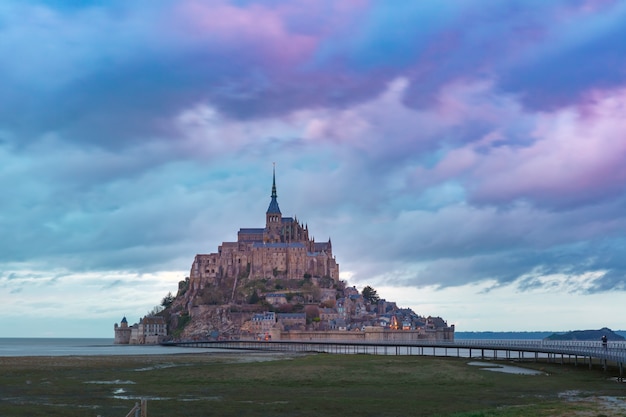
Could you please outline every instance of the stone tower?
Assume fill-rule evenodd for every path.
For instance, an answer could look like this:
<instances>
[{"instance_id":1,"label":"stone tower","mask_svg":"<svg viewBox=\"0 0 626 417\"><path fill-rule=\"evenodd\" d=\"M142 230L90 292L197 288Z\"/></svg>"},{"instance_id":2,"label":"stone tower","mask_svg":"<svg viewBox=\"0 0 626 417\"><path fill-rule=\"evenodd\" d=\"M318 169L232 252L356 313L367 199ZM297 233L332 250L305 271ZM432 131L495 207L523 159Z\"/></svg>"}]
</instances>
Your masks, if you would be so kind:
<instances>
[{"instance_id":1,"label":"stone tower","mask_svg":"<svg viewBox=\"0 0 626 417\"><path fill-rule=\"evenodd\" d=\"M271 196L271 200L266 213L266 224L264 236L264 241L267 243L276 243L281 241L282 221L282 215L277 201L277 197L275 175L275 166L273 172L273 180Z\"/></svg>"},{"instance_id":2,"label":"stone tower","mask_svg":"<svg viewBox=\"0 0 626 417\"><path fill-rule=\"evenodd\" d=\"M132 329L128 325L126 317L124 316L121 321L119 327L117 323L114 324L114 344L129 344L131 336Z\"/></svg>"}]
</instances>

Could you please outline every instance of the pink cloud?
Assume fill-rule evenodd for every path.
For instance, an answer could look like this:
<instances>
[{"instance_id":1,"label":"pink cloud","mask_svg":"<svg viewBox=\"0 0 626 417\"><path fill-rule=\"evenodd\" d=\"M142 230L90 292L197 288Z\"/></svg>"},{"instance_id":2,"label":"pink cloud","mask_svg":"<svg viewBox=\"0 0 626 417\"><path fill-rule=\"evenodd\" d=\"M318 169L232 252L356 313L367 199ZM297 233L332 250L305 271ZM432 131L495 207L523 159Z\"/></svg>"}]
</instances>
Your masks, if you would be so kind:
<instances>
[{"instance_id":1,"label":"pink cloud","mask_svg":"<svg viewBox=\"0 0 626 417\"><path fill-rule=\"evenodd\" d=\"M563 206L593 203L599 199L610 198L612 194L623 192L626 179L626 120L624 116L626 108L626 88L620 90L597 92L584 104L561 109L554 112L536 114L534 129L528 133L532 143L524 145L510 143L485 149L483 140L452 151L434 168L433 173L440 179L463 171L467 178L460 178L468 187L470 200L481 202L510 202L521 198L552 206Z\"/></svg>"},{"instance_id":2,"label":"pink cloud","mask_svg":"<svg viewBox=\"0 0 626 417\"><path fill-rule=\"evenodd\" d=\"M363 8L367 2L358 0L345 0L332 3L308 0L299 0L282 4L261 3L242 6L235 6L226 1L206 2L191 0L179 5L177 13L181 23L180 31L187 32L191 31L192 36L201 36L204 40L232 48L240 48L243 54L261 54L265 59L281 66L301 64L315 52L321 38L331 35L354 10ZM311 21L318 23L306 25L299 23Z\"/></svg>"}]
</instances>

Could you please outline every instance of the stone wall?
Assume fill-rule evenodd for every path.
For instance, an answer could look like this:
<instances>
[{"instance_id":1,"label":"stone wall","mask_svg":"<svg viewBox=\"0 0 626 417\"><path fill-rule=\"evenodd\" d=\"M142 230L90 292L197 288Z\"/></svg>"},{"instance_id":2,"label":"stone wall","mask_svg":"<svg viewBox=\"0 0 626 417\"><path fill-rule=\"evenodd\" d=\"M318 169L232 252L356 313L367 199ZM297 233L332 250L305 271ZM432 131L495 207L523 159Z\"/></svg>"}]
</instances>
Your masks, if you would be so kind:
<instances>
[{"instance_id":1,"label":"stone wall","mask_svg":"<svg viewBox=\"0 0 626 417\"><path fill-rule=\"evenodd\" d=\"M114 330L114 344L129 344L131 336L131 328L125 327L118 327L117 324Z\"/></svg>"},{"instance_id":2,"label":"stone wall","mask_svg":"<svg viewBox=\"0 0 626 417\"><path fill-rule=\"evenodd\" d=\"M363 331L297 331L281 332L274 337L283 340L297 340L306 341L311 340L322 341L326 340L331 341L387 341L402 342L431 340L432 341L454 341L454 327L431 330L391 330L378 327L371 327L367 328Z\"/></svg>"}]
</instances>

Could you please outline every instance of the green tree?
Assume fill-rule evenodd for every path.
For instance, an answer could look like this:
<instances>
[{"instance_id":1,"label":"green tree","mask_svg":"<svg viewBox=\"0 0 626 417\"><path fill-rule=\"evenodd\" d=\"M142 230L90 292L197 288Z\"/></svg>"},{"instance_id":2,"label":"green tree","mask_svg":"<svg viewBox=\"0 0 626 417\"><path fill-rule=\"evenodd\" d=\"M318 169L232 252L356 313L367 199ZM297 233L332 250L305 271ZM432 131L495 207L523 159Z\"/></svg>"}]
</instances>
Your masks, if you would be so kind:
<instances>
[{"instance_id":1,"label":"green tree","mask_svg":"<svg viewBox=\"0 0 626 417\"><path fill-rule=\"evenodd\" d=\"M257 304L260 300L260 298L256 290L256 288L248 300L249 305L250 304Z\"/></svg>"},{"instance_id":2,"label":"green tree","mask_svg":"<svg viewBox=\"0 0 626 417\"><path fill-rule=\"evenodd\" d=\"M173 302L175 298L170 291L162 300L161 305L162 307L168 308Z\"/></svg>"},{"instance_id":3,"label":"green tree","mask_svg":"<svg viewBox=\"0 0 626 417\"><path fill-rule=\"evenodd\" d=\"M366 286L362 291L362 294L363 298L373 304L377 304L380 299L378 295L376 290L370 286Z\"/></svg>"}]
</instances>

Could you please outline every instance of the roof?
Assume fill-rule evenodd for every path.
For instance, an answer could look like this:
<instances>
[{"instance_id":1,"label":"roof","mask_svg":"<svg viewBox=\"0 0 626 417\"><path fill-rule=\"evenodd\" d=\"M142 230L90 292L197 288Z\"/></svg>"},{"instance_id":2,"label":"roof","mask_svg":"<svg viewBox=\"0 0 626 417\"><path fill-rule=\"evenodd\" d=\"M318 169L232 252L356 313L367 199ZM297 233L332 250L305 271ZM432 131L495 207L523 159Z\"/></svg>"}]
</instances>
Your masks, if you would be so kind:
<instances>
[{"instance_id":1,"label":"roof","mask_svg":"<svg viewBox=\"0 0 626 417\"><path fill-rule=\"evenodd\" d=\"M275 321L275 313L273 312L266 312L262 313L253 314L252 321Z\"/></svg>"},{"instance_id":2,"label":"roof","mask_svg":"<svg viewBox=\"0 0 626 417\"><path fill-rule=\"evenodd\" d=\"M306 319L306 313L277 313L277 318L280 319Z\"/></svg>"},{"instance_id":3,"label":"roof","mask_svg":"<svg viewBox=\"0 0 626 417\"><path fill-rule=\"evenodd\" d=\"M434 317L430 316L427 320L431 322L436 328L440 328L447 327L447 324L442 318L438 317Z\"/></svg>"},{"instance_id":4,"label":"roof","mask_svg":"<svg viewBox=\"0 0 626 417\"><path fill-rule=\"evenodd\" d=\"M279 214L281 213L276 198L276 196L272 196L272 198L269 206L267 212L269 214Z\"/></svg>"},{"instance_id":5,"label":"roof","mask_svg":"<svg viewBox=\"0 0 626 417\"><path fill-rule=\"evenodd\" d=\"M263 228L240 228L239 233L252 234L263 234L265 229Z\"/></svg>"},{"instance_id":6,"label":"roof","mask_svg":"<svg viewBox=\"0 0 626 417\"><path fill-rule=\"evenodd\" d=\"M275 243L256 242L251 246L254 248L305 248L304 244L299 242L289 243L281 243L283 242Z\"/></svg>"},{"instance_id":7,"label":"roof","mask_svg":"<svg viewBox=\"0 0 626 417\"><path fill-rule=\"evenodd\" d=\"M145 325L146 324L165 324L165 322L164 317L160 316L147 316L142 319L142 323Z\"/></svg>"},{"instance_id":8,"label":"roof","mask_svg":"<svg viewBox=\"0 0 626 417\"><path fill-rule=\"evenodd\" d=\"M329 248L329 246L328 242L315 242L314 244L314 248L315 252L320 252L325 250Z\"/></svg>"}]
</instances>

